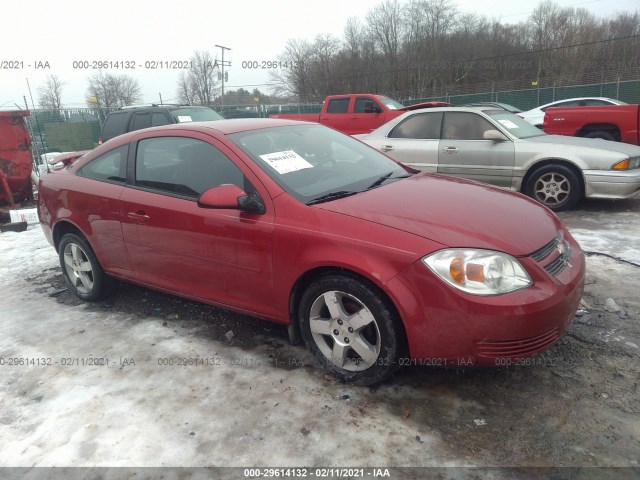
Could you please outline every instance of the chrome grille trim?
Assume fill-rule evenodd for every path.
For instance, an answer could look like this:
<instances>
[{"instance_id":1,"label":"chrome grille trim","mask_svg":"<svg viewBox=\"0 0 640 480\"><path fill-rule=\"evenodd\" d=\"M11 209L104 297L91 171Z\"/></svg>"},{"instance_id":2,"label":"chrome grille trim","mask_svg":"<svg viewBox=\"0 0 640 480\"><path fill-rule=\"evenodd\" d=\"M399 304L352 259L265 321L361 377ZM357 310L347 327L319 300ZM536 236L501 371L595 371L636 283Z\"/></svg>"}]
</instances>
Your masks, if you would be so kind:
<instances>
[{"instance_id":1,"label":"chrome grille trim","mask_svg":"<svg viewBox=\"0 0 640 480\"><path fill-rule=\"evenodd\" d=\"M562 234L560 233L547 244L535 251L529 255L531 258L537 262L539 262L545 258L555 249L556 249L562 238Z\"/></svg>"},{"instance_id":2,"label":"chrome grille trim","mask_svg":"<svg viewBox=\"0 0 640 480\"><path fill-rule=\"evenodd\" d=\"M543 268L549 273L554 276L558 275L569 263L569 259L571 258L572 250L569 242L564 241L565 249L564 253Z\"/></svg>"}]
</instances>

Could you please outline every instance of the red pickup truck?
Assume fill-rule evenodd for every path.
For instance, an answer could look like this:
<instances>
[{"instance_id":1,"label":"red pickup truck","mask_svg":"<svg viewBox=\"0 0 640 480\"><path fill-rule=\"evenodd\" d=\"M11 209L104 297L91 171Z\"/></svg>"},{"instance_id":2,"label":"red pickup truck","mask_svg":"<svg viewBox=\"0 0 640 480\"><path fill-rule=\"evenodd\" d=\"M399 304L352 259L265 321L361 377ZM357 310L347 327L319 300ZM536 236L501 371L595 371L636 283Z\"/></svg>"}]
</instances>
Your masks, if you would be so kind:
<instances>
[{"instance_id":1,"label":"red pickup truck","mask_svg":"<svg viewBox=\"0 0 640 480\"><path fill-rule=\"evenodd\" d=\"M31 146L31 141L24 117L31 115L29 111L6 111L0 112L0 216L7 216L10 210L16 208L22 204L27 204L33 200L32 182L37 183L37 178L33 173Z\"/></svg>"},{"instance_id":2,"label":"red pickup truck","mask_svg":"<svg viewBox=\"0 0 640 480\"><path fill-rule=\"evenodd\" d=\"M577 108L548 108L545 113L543 128L544 132L549 134L584 137L591 138L599 138L633 144L640 145L640 105L628 105L588 106Z\"/></svg>"},{"instance_id":3,"label":"red pickup truck","mask_svg":"<svg viewBox=\"0 0 640 480\"><path fill-rule=\"evenodd\" d=\"M317 114L273 114L269 117L294 120L301 120L320 123L350 135L368 133L394 118L410 110L433 107L452 106L445 102L428 102L405 106L385 96L368 94L329 95L324 101L321 113Z\"/></svg>"}]
</instances>

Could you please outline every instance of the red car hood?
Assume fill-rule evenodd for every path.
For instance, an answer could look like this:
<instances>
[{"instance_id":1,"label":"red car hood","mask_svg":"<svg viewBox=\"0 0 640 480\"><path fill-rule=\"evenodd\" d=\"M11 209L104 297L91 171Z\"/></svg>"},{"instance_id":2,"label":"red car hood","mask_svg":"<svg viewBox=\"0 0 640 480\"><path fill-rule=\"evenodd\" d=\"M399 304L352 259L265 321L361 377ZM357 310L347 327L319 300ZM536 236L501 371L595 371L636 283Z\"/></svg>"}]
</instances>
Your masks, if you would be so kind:
<instances>
[{"instance_id":1,"label":"red car hood","mask_svg":"<svg viewBox=\"0 0 640 480\"><path fill-rule=\"evenodd\" d=\"M526 197L476 182L428 174L419 174L409 178L349 197L316 205L322 209L367 220L401 230L452 247L468 247L498 250L517 256L527 255L542 247L556 236L560 227L559 220L552 212Z\"/></svg>"}]
</instances>

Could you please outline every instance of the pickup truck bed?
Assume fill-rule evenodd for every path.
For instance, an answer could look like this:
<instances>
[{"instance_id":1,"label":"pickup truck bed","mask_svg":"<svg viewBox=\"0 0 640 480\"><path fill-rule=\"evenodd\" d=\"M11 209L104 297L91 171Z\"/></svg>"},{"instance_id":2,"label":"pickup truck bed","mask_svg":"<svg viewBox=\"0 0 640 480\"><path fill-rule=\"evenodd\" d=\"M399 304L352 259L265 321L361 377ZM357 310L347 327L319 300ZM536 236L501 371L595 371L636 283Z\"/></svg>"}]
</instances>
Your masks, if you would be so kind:
<instances>
[{"instance_id":1,"label":"pickup truck bed","mask_svg":"<svg viewBox=\"0 0 640 480\"><path fill-rule=\"evenodd\" d=\"M600 138L638 145L640 145L640 105L612 105L608 106L588 106L577 108L550 108L546 110L543 125L543 129L547 134L573 136L592 138Z\"/></svg>"}]
</instances>

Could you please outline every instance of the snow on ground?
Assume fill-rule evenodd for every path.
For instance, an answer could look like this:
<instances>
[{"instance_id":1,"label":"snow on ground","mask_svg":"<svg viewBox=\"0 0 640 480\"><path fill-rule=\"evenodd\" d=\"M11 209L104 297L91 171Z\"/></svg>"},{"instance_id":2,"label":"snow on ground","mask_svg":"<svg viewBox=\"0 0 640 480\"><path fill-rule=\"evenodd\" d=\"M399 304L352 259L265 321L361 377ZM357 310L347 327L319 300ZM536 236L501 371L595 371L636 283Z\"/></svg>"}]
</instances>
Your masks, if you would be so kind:
<instances>
[{"instance_id":1,"label":"snow on ground","mask_svg":"<svg viewBox=\"0 0 640 480\"><path fill-rule=\"evenodd\" d=\"M150 307L148 314L102 304L60 302L61 275L56 251L47 243L39 226L32 226L25 232L0 234L0 439L0 466L475 466L555 466L637 466L640 405L634 392L638 381L638 268L603 256L588 256L586 299L591 303L556 346L533 367L459 371L419 368L401 370L391 381L375 389L347 386L327 376L303 347L290 347L283 337L258 332L252 346L209 333L209 323L230 323L225 312L214 318L186 318L194 311L184 306L178 319ZM596 206L594 211L565 212L561 217L584 248L637 262L640 221L637 208L632 212L609 212ZM610 296L625 310L609 314L602 305ZM132 302L146 302L142 289L132 296ZM241 321L234 329L240 335Z\"/></svg>"},{"instance_id":2,"label":"snow on ground","mask_svg":"<svg viewBox=\"0 0 640 480\"><path fill-rule=\"evenodd\" d=\"M384 413L383 407L370 408L365 415L351 405L361 394L360 388L330 383L319 368L274 368L268 361L269 345L248 352L198 335L197 328L173 331L164 326L163 318L139 318L95 310L92 304L62 305L47 295L54 289L46 285L46 276L56 275L57 256L37 225L23 233L8 232L0 235L0 288L3 296L0 311L1 399L0 438L12 440L0 446L0 466L134 466L367 465L446 465L448 461L466 465L470 464L452 456L439 440ZM284 347L285 358L314 363L304 348ZM210 365L172 366L158 363L177 362L184 358L208 361ZM9 360L33 359L46 365L8 365ZM108 359L108 365L86 365L97 359ZM357 441L343 442L355 430L359 431ZM27 278L45 286L34 291ZM18 397L18 404L6 400Z\"/></svg>"},{"instance_id":3,"label":"snow on ground","mask_svg":"<svg viewBox=\"0 0 640 480\"><path fill-rule=\"evenodd\" d=\"M585 251L605 253L640 265L640 224L638 210L628 212L616 212L612 214L605 215L589 212L588 216L582 217L579 226L571 228L571 233Z\"/></svg>"}]
</instances>

